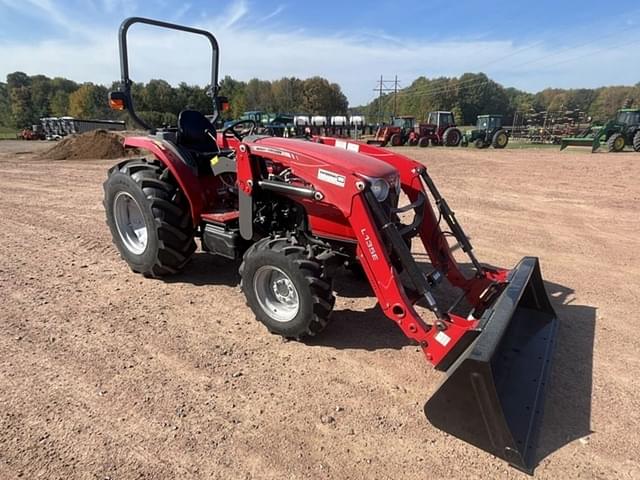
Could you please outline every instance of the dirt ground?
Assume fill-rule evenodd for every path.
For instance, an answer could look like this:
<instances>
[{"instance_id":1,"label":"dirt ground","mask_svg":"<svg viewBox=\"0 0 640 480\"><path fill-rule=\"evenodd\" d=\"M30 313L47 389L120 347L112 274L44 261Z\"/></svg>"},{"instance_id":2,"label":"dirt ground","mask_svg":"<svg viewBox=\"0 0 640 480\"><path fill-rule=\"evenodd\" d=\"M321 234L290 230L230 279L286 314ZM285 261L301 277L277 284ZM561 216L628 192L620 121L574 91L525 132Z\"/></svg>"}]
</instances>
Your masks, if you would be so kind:
<instances>
[{"instance_id":1,"label":"dirt ground","mask_svg":"<svg viewBox=\"0 0 640 480\"><path fill-rule=\"evenodd\" d=\"M237 264L199 253L183 273L165 281L145 279L130 272L113 247L104 219L101 184L112 160L49 161L37 159L46 142L0 141L0 478L93 479L269 479L325 478L342 479L527 478L505 463L431 427L421 409L442 378L376 307L368 287L346 276L337 280L338 299L332 325L313 343L286 342L267 333L248 310L238 286ZM524 255L539 255L547 287L561 321L537 458L541 459L535 474L540 479L581 478L640 479L639 319L640 303L640 155L533 149L517 151L429 148L402 151L424 162L470 236L481 261L510 268Z\"/></svg>"}]
</instances>

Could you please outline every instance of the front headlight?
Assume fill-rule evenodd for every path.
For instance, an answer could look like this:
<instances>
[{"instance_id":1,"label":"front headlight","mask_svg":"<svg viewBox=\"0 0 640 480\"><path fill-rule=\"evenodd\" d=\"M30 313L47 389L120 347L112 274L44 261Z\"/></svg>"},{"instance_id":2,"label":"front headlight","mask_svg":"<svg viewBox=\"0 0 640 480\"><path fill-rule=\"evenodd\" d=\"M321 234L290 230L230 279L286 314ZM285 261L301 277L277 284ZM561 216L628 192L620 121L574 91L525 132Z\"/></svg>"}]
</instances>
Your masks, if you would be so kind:
<instances>
[{"instance_id":1,"label":"front headlight","mask_svg":"<svg viewBox=\"0 0 640 480\"><path fill-rule=\"evenodd\" d=\"M386 180L381 178L372 179L370 188L376 199L380 202L384 202L387 198L389 194L390 188L389 184Z\"/></svg>"}]
</instances>

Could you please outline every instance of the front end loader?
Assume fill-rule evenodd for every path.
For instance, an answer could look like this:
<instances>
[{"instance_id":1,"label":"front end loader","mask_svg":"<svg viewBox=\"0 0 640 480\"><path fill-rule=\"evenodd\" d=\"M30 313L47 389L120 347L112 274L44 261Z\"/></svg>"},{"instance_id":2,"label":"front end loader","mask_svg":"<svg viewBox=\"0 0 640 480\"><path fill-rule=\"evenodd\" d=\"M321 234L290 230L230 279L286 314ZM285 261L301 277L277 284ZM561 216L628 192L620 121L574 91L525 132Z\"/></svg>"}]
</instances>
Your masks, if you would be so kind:
<instances>
[{"instance_id":1,"label":"front end loader","mask_svg":"<svg viewBox=\"0 0 640 480\"><path fill-rule=\"evenodd\" d=\"M609 152L617 153L623 151L626 145L632 147L634 151L640 152L640 109L622 109L617 112L616 118L607 122L602 126L592 126L586 129L574 137L566 137L561 139L561 151L568 147L591 147L592 153L596 152L604 143Z\"/></svg>"},{"instance_id":2,"label":"front end loader","mask_svg":"<svg viewBox=\"0 0 640 480\"><path fill-rule=\"evenodd\" d=\"M318 335L327 327L335 301L331 280L345 267L356 266L363 271L377 298L382 312L423 350L426 360L445 373L443 382L423 408L431 424L531 473L558 320L547 297L537 257L524 257L513 269L491 268L477 260L472 245L424 164L373 145L320 136L309 140L254 135L255 123L247 119L217 130L217 116L224 102L217 94L218 44L209 32L142 18L129 18L120 29L122 89L109 95L112 107L127 110L142 127L149 127L136 116L130 90L126 36L132 24L141 23L203 35L209 39L214 52L211 85L213 120L189 109L180 114L177 127L150 130L150 135L125 138L124 146L149 151L151 159L125 160L112 168L104 185L107 221L117 249L133 271L155 278L181 271L196 249L196 237L205 251L240 261L241 288L256 318L272 333L295 339ZM434 293L444 281L458 289L458 299L449 305L435 299ZM422 242L432 264L427 269L418 265L411 251L412 242ZM448 238L453 236L469 261L469 272L456 262ZM416 304L428 308L429 316L418 314Z\"/></svg>"}]
</instances>

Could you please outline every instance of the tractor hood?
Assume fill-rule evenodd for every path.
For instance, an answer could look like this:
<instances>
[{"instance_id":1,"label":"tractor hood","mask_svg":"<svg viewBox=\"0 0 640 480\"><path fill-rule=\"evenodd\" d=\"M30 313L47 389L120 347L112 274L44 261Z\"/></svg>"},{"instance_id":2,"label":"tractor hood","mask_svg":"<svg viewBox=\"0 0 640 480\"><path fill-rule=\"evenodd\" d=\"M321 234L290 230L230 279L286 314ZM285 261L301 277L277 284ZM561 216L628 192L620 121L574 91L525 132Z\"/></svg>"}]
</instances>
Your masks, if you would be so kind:
<instances>
[{"instance_id":1,"label":"tractor hood","mask_svg":"<svg viewBox=\"0 0 640 480\"><path fill-rule=\"evenodd\" d=\"M252 140L247 138L243 141L249 145L252 152L259 155L261 150L267 153L279 155L288 158L287 163L293 167L297 165L303 168L317 167L322 168L329 167L332 171L344 175L354 174L371 178L388 178L398 175L397 169L385 162L349 149L330 146L306 140L275 137L254 137ZM357 144L353 143L348 146L353 146L357 147Z\"/></svg>"}]
</instances>

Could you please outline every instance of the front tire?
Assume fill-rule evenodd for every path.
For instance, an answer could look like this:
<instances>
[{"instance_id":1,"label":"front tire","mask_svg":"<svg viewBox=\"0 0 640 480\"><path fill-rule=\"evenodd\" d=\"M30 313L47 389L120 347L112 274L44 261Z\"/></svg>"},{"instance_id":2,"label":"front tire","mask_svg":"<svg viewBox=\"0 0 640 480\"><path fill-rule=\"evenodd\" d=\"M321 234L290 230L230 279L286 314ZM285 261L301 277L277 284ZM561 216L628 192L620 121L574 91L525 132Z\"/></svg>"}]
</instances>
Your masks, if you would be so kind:
<instances>
[{"instance_id":1,"label":"front tire","mask_svg":"<svg viewBox=\"0 0 640 480\"><path fill-rule=\"evenodd\" d=\"M310 255L308 249L285 238L265 238L252 245L245 254L240 269L241 287L247 299L247 303L259 321L265 325L270 332L284 337L300 339L318 334L327 326L335 301L330 280L327 276L322 264Z\"/></svg>"},{"instance_id":2,"label":"front tire","mask_svg":"<svg viewBox=\"0 0 640 480\"><path fill-rule=\"evenodd\" d=\"M638 130L635 134L634 138L633 139L633 147L635 152L640 152L640 130Z\"/></svg>"},{"instance_id":3,"label":"front tire","mask_svg":"<svg viewBox=\"0 0 640 480\"><path fill-rule=\"evenodd\" d=\"M189 260L196 249L193 226L187 200L175 183L168 170L162 167L159 162L148 162L142 159L124 162L112 168L104 185L104 205L106 213L106 220L111 232L113 240L121 255L133 271L149 277L160 277L180 271Z\"/></svg>"},{"instance_id":4,"label":"front tire","mask_svg":"<svg viewBox=\"0 0 640 480\"><path fill-rule=\"evenodd\" d=\"M423 148L425 148L429 146L429 138L427 137L421 137L418 141L418 147Z\"/></svg>"},{"instance_id":5,"label":"front tire","mask_svg":"<svg viewBox=\"0 0 640 480\"><path fill-rule=\"evenodd\" d=\"M624 149L625 145L625 141L624 136L620 133L613 133L607 141L607 144L609 152L616 152L614 153L620 152Z\"/></svg>"}]
</instances>

